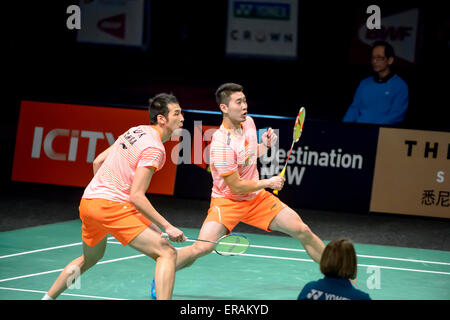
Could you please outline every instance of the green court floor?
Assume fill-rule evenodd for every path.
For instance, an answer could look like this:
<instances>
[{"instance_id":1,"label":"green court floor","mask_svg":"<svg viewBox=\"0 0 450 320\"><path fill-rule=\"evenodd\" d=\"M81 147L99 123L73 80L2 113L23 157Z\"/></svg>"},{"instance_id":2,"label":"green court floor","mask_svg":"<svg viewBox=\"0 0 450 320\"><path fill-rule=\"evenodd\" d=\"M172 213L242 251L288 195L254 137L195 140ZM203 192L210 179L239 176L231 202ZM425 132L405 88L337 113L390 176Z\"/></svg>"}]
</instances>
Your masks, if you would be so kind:
<instances>
[{"instance_id":1,"label":"green court floor","mask_svg":"<svg viewBox=\"0 0 450 320\"><path fill-rule=\"evenodd\" d=\"M196 300L248 299L265 300L295 300L303 287L308 282L322 277L318 265L311 260L297 241L291 238L269 234L265 235L250 233L246 235L254 245L266 246L278 248L250 248L245 255L228 257L211 254L198 260L193 266L177 273L173 299ZM41 298L67 263L81 254L81 221L72 221L0 233L0 300L18 299L23 300ZM369 294L373 299L398 300L421 299L450 299L450 252L430 250L361 244L355 244L358 256L358 275L356 286ZM74 288L67 290L59 299L131 299L138 300L149 299L150 284L153 277L155 263L151 259L128 247L124 247L110 236L105 256L96 266L84 274ZM187 236L197 237L198 229L182 228ZM295 249L298 251L280 250L279 248Z\"/></svg>"}]
</instances>

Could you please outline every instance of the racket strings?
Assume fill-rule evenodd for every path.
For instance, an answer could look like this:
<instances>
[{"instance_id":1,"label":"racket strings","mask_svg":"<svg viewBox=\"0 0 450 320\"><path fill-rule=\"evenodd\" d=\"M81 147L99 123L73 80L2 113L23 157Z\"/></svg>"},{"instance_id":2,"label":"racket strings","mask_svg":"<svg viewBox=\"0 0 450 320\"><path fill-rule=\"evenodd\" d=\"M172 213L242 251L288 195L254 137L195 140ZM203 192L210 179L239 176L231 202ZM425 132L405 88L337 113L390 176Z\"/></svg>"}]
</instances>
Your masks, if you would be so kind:
<instances>
[{"instance_id":1,"label":"racket strings","mask_svg":"<svg viewBox=\"0 0 450 320\"><path fill-rule=\"evenodd\" d=\"M298 115L296 121L294 128L294 136L293 138L294 142L298 142L299 139L301 135L305 118L305 109L302 107L300 110Z\"/></svg>"},{"instance_id":2,"label":"racket strings","mask_svg":"<svg viewBox=\"0 0 450 320\"><path fill-rule=\"evenodd\" d=\"M236 255L244 253L248 248L250 244L249 240L245 236L239 235L229 235L220 239L217 242L215 249L216 252L222 255Z\"/></svg>"},{"instance_id":3,"label":"racket strings","mask_svg":"<svg viewBox=\"0 0 450 320\"><path fill-rule=\"evenodd\" d=\"M235 244L229 243L217 242L217 244L226 245L231 245L239 247L256 248L267 249L285 251L302 252L306 252L306 250L302 249L287 248L270 246L256 245L251 244L233 243ZM188 238L187 240L186 238L186 242L193 242L200 241L197 239L192 239Z\"/></svg>"},{"instance_id":4,"label":"racket strings","mask_svg":"<svg viewBox=\"0 0 450 320\"><path fill-rule=\"evenodd\" d=\"M305 118L305 114L306 112L304 107L301 107L296 119L293 131L293 141L287 158L284 166L280 174L281 177L284 177L288 162L290 158L291 153L295 143L298 142L302 133L302 130ZM276 195L278 195L279 190L275 190L272 192Z\"/></svg>"}]
</instances>

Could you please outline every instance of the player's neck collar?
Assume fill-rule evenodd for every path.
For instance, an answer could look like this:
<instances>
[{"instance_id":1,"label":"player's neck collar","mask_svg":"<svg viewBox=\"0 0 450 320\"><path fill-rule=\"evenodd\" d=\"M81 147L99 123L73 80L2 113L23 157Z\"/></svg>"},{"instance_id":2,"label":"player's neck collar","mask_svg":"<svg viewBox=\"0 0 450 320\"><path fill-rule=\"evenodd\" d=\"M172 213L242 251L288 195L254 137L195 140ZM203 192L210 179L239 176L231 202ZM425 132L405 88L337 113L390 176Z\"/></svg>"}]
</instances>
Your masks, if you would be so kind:
<instances>
[{"instance_id":1,"label":"player's neck collar","mask_svg":"<svg viewBox=\"0 0 450 320\"><path fill-rule=\"evenodd\" d=\"M150 125L150 128L152 128L158 132L160 137L161 141L163 140L162 129L155 125Z\"/></svg>"},{"instance_id":2,"label":"player's neck collar","mask_svg":"<svg viewBox=\"0 0 450 320\"><path fill-rule=\"evenodd\" d=\"M222 121L222 125L224 128L226 130L232 134L236 136L242 136L243 134L243 123L240 123L240 129L233 129L229 128L225 121Z\"/></svg>"}]
</instances>

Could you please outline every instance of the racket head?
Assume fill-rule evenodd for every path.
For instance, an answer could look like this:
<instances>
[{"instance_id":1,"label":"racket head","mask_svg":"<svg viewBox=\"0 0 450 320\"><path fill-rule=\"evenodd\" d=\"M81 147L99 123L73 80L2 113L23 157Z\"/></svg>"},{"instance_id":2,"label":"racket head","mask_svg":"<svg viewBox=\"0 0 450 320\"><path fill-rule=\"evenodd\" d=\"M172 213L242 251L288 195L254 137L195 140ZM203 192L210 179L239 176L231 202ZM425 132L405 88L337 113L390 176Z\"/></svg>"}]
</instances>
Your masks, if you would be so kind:
<instances>
[{"instance_id":1,"label":"racket head","mask_svg":"<svg viewBox=\"0 0 450 320\"><path fill-rule=\"evenodd\" d=\"M230 256L242 254L249 248L250 242L247 237L241 234L236 234L232 233L222 237L217 240L214 250L220 255L226 256Z\"/></svg>"},{"instance_id":2,"label":"racket head","mask_svg":"<svg viewBox=\"0 0 450 320\"><path fill-rule=\"evenodd\" d=\"M306 111L304 107L301 107L298 114L296 119L294 128L293 133L293 139L296 143L298 141L301 135L305 119L306 113Z\"/></svg>"}]
</instances>

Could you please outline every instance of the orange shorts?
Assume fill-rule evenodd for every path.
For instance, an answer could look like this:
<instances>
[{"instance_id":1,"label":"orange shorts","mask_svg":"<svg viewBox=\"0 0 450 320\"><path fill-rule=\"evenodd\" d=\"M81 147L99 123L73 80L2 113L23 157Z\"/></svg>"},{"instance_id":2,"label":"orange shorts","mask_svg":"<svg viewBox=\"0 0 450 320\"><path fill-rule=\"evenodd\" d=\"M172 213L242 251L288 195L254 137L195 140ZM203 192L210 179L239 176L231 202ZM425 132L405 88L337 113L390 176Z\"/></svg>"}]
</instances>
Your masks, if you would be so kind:
<instances>
[{"instance_id":1,"label":"orange shorts","mask_svg":"<svg viewBox=\"0 0 450 320\"><path fill-rule=\"evenodd\" d=\"M271 193L265 190L261 190L253 200L237 201L224 198L211 198L210 208L205 222L212 221L216 221L224 225L230 233L238 223L242 222L270 232L269 226L272 221L279 212L288 206Z\"/></svg>"},{"instance_id":2,"label":"orange shorts","mask_svg":"<svg viewBox=\"0 0 450 320\"><path fill-rule=\"evenodd\" d=\"M99 243L108 233L113 236L125 246L153 222L142 215L131 203L123 202L118 202L102 199L88 199L82 198L79 208L80 216L82 223L82 240L88 245L92 247Z\"/></svg>"}]
</instances>

